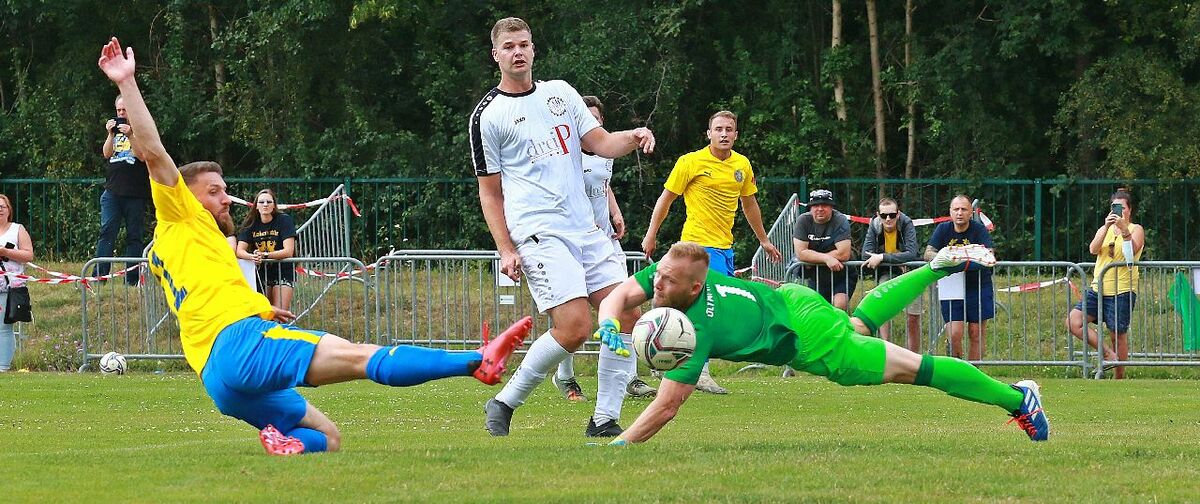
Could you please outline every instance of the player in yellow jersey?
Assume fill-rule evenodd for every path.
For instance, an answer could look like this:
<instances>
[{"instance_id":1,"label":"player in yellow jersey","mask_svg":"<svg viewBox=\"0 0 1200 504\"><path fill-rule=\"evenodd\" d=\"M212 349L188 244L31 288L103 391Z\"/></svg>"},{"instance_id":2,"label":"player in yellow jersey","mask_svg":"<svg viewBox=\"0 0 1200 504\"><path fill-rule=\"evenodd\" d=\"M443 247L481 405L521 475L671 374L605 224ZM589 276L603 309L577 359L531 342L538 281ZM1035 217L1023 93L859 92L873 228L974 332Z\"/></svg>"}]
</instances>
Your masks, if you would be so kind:
<instances>
[{"instance_id":1,"label":"player in yellow jersey","mask_svg":"<svg viewBox=\"0 0 1200 504\"><path fill-rule=\"evenodd\" d=\"M763 226L761 212L755 194L757 190L754 174L748 158L732 149L738 137L737 116L729 111L718 111L710 117L706 134L710 142L708 146L680 157L672 170L654 207L649 227L642 243L643 252L650 258L656 247L656 235L674 200L683 195L686 208L686 218L680 240L699 243L710 255L710 269L732 277L734 270L734 261L732 228L739 200L748 223L771 260L775 262L782 261L781 252L771 243ZM700 391L718 394L729 393L710 377L707 364L697 386Z\"/></svg>"},{"instance_id":2,"label":"player in yellow jersey","mask_svg":"<svg viewBox=\"0 0 1200 504\"><path fill-rule=\"evenodd\" d=\"M115 36L102 49L98 65L123 93L129 122L136 130L140 156L148 165L158 224L149 263L180 323L180 334L186 360L200 376L208 394L222 413L242 420L260 429L260 440L268 453L280 455L338 450L341 436L334 422L294 391L293 386L316 386L364 378L391 386L409 386L444 377L473 375L488 385L498 383L507 359L532 328L529 316L477 351L453 352L409 346L384 347L352 343L335 335L284 325L296 318L290 311L273 308L266 298L252 290L241 275L235 257L224 236L234 231L229 209L231 204L219 164L206 161L190 163L178 169L165 149L135 79L135 62L132 47L123 51Z\"/></svg>"}]
</instances>

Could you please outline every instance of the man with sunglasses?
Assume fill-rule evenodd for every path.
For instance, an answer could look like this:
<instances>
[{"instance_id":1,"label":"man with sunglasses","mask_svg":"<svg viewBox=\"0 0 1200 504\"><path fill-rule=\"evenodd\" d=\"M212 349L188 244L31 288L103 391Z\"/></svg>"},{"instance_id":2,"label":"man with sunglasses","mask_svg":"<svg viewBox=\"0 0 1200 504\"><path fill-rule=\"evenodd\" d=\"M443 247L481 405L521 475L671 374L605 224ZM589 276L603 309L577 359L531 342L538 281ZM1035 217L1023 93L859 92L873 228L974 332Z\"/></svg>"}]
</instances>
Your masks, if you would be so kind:
<instances>
[{"instance_id":1,"label":"man with sunglasses","mask_svg":"<svg viewBox=\"0 0 1200 504\"><path fill-rule=\"evenodd\" d=\"M898 209L898 204L894 199L885 197L878 202L878 214L870 222L863 242L862 255L866 269L873 270L878 284L901 274L908 270L901 264L921 259L915 227L911 219ZM923 311L923 296L919 296L905 308L907 335L906 345L909 350L920 353L920 316ZM878 334L882 339L889 340L889 324L884 324L879 329Z\"/></svg>"}]
</instances>

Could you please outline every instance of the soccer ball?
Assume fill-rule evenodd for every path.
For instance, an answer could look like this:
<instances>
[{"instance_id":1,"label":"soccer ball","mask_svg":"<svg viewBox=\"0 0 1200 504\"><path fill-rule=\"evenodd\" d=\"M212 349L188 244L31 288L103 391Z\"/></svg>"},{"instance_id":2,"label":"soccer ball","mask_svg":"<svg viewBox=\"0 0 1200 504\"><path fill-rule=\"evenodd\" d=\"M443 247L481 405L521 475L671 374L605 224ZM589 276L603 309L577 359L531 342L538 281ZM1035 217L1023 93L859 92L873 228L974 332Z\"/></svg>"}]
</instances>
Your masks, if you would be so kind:
<instances>
[{"instance_id":1,"label":"soccer ball","mask_svg":"<svg viewBox=\"0 0 1200 504\"><path fill-rule=\"evenodd\" d=\"M109 352L100 358L99 365L100 371L104 374L116 374L120 375L125 374L127 367L126 359L123 355L116 352Z\"/></svg>"},{"instance_id":2,"label":"soccer ball","mask_svg":"<svg viewBox=\"0 0 1200 504\"><path fill-rule=\"evenodd\" d=\"M633 344L639 359L653 370L666 371L676 368L691 357L696 345L696 336L694 326L684 313L670 307L660 307L653 309L642 315L635 325L632 331Z\"/></svg>"}]
</instances>

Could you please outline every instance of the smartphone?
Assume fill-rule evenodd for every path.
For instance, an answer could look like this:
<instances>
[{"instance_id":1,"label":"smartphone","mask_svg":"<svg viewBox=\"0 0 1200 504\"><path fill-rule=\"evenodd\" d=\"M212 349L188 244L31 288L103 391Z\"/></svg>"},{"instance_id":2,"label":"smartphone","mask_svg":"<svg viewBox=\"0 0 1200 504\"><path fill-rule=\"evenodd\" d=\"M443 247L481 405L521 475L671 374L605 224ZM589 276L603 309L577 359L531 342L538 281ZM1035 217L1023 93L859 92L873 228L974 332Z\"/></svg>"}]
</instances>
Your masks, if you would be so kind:
<instances>
[{"instance_id":1,"label":"smartphone","mask_svg":"<svg viewBox=\"0 0 1200 504\"><path fill-rule=\"evenodd\" d=\"M1123 217L1123 208L1124 210L1123 204L1119 203L1112 203L1111 208L1111 213Z\"/></svg>"},{"instance_id":2,"label":"smartphone","mask_svg":"<svg viewBox=\"0 0 1200 504\"><path fill-rule=\"evenodd\" d=\"M118 126L122 124L127 124L127 119L125 118L118 117L113 119L115 122L115 124L111 131L116 134L119 130Z\"/></svg>"}]
</instances>

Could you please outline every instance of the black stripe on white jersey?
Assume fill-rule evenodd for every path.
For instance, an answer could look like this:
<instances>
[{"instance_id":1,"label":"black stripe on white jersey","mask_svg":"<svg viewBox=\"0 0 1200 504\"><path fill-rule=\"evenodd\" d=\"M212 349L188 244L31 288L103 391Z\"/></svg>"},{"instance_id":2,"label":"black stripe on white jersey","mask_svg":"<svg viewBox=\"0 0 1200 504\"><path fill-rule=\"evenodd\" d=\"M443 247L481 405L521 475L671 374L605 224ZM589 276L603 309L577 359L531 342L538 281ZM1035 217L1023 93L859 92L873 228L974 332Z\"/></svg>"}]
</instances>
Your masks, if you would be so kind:
<instances>
[{"instance_id":1,"label":"black stripe on white jersey","mask_svg":"<svg viewBox=\"0 0 1200 504\"><path fill-rule=\"evenodd\" d=\"M492 88L481 100L475 108L469 120L469 139L471 147L472 164L473 164L475 175L479 177L493 175L488 173L486 160L483 148L480 124L482 114L486 107L491 104L495 97L502 92L497 88Z\"/></svg>"}]
</instances>

